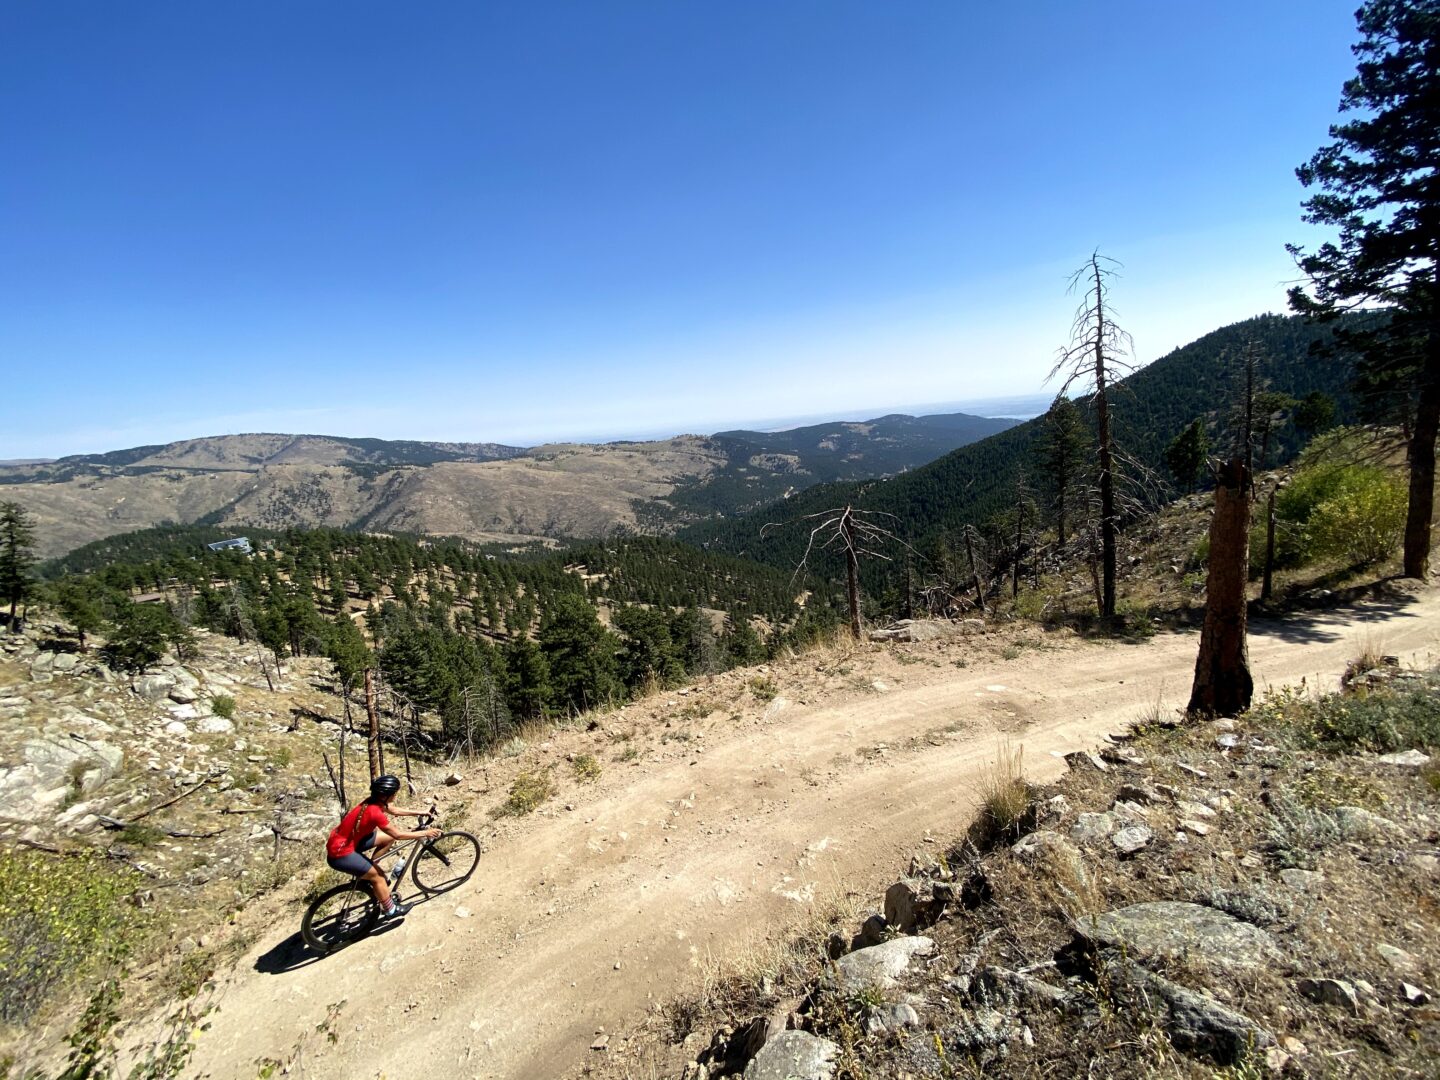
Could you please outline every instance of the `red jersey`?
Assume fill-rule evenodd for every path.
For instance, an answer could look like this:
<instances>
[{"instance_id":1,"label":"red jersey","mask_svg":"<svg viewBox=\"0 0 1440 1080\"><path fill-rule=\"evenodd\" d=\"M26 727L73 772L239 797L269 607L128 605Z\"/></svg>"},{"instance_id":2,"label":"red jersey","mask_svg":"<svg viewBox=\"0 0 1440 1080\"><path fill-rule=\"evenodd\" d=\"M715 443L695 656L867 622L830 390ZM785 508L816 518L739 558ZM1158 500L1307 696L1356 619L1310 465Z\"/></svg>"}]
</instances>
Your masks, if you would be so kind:
<instances>
[{"instance_id":1,"label":"red jersey","mask_svg":"<svg viewBox=\"0 0 1440 1080\"><path fill-rule=\"evenodd\" d=\"M329 835L327 842L327 857L338 858L355 852L358 842L374 832L375 828L388 828L389 820L382 807L371 802L362 802L346 814L339 825Z\"/></svg>"}]
</instances>

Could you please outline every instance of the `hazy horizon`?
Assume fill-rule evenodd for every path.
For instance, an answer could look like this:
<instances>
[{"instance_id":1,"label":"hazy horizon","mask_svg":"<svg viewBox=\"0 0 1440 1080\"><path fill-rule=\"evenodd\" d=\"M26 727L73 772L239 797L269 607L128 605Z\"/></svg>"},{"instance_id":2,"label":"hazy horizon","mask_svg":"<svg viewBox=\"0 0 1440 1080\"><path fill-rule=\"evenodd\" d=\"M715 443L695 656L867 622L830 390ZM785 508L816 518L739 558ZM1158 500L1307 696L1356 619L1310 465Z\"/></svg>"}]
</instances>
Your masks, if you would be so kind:
<instances>
[{"instance_id":1,"label":"hazy horizon","mask_svg":"<svg viewBox=\"0 0 1440 1080\"><path fill-rule=\"evenodd\" d=\"M516 442L737 424L736 417L835 416L859 401L945 401L1036 394L1071 326L1070 274L1096 249L1124 264L1112 300L1143 365L1219 326L1284 307L1294 269L1284 242L1313 243L1293 170L1323 141L1354 59L1351 3L1317 0L1304 10L1220 0L1203 11L1111 0L1083 7L1049 2L1013 10L799 0L794 4L401 8L376 3L292 5L260 0L239 10L207 5L95 5L80 20L45 4L0 9L0 102L9 121L0 184L0 350L10 374L0 458L86 453L226 431L365 431L373 437ZM1105 68L1098 133L1075 55L1123 58Z\"/></svg>"}]
</instances>

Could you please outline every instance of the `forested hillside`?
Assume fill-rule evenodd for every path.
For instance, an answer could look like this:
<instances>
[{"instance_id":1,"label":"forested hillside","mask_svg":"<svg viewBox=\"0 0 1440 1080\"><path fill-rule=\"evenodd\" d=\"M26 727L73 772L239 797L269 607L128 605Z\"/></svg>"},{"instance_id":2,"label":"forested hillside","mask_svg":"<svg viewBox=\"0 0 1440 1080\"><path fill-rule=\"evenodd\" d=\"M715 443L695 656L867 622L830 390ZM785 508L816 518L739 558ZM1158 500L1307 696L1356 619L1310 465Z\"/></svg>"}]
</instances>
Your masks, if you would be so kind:
<instances>
[{"instance_id":1,"label":"forested hillside","mask_svg":"<svg viewBox=\"0 0 1440 1080\"><path fill-rule=\"evenodd\" d=\"M981 526L1006 514L1017 502L1017 479L1025 473L1030 497L1043 501L1048 476L1038 460L1046 423L1042 416L958 450L923 467L888 480L819 486L740 518L700 524L683 531L680 537L713 550L722 550L792 570L803 558L809 532L804 519L828 508L847 505L890 515L889 527L927 559L934 560L942 543L955 543L963 525ZM1135 372L1116 386L1112 404L1112 421L1120 449L1155 476L1165 479L1164 449L1188 424L1200 417L1214 445L1223 444L1230 429L1231 414L1245 386L1239 358L1247 343L1258 347L1260 385L1297 399L1318 391L1335 399L1339 421L1353 418L1353 403L1347 388L1350 367L1344 357L1316 355L1313 348L1332 339L1332 330L1295 317L1265 315L1217 330ZM871 562L862 568L871 590L896 587L904 561L892 563ZM1293 454L1300 441L1293 424L1279 424L1271 441L1271 461L1280 461ZM812 579L835 579L839 564L822 553L811 557ZM794 523L784 527L760 531L769 521ZM1164 492L1151 484L1150 499L1163 498ZM1088 425L1088 408L1082 405L1082 416Z\"/></svg>"},{"instance_id":2,"label":"forested hillside","mask_svg":"<svg viewBox=\"0 0 1440 1080\"><path fill-rule=\"evenodd\" d=\"M724 466L688 485L679 485L667 500L641 507L640 523L656 530L753 509L816 484L886 477L918 467L952 450L1014 427L1017 420L956 413L919 416L894 414L859 422L839 421L772 432L737 430L716 433L706 443L726 456Z\"/></svg>"},{"instance_id":3,"label":"forested hillside","mask_svg":"<svg viewBox=\"0 0 1440 1080\"><path fill-rule=\"evenodd\" d=\"M165 527L104 541L44 566L46 596L82 632L103 632L113 666L141 670L170 645L184 653L191 627L201 627L255 643L262 656L328 656L341 682L352 682L364 668L376 668L385 684L417 711L437 714L445 737L473 746L502 738L517 723L543 716L564 716L684 679L762 660L787 643L799 642L835 626L834 616L822 599L811 599L802 611L788 573L664 538L636 537L502 554L462 540L374 536L334 530L295 530L254 537L256 554L206 550L216 531L206 527Z\"/></svg>"}]
</instances>

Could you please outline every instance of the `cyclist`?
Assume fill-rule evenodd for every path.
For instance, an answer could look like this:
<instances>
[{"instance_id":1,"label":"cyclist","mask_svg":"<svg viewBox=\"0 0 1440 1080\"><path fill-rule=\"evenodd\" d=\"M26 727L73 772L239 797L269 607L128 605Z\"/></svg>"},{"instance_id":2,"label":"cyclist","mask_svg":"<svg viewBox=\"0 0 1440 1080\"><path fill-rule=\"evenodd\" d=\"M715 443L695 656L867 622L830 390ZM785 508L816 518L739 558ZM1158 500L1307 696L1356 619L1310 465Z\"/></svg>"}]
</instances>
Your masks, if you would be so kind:
<instances>
[{"instance_id":1,"label":"cyclist","mask_svg":"<svg viewBox=\"0 0 1440 1080\"><path fill-rule=\"evenodd\" d=\"M426 812L389 806L401 787L399 777L384 774L371 782L370 796L348 812L337 827L330 833L327 842L327 863L334 869L358 877L367 884L380 907L383 918L398 918L408 913L409 906L395 902L385 876L365 852L372 852L378 858L393 843L399 840L424 839L441 836L441 829L433 828L411 832L394 831L389 815L419 817Z\"/></svg>"}]
</instances>

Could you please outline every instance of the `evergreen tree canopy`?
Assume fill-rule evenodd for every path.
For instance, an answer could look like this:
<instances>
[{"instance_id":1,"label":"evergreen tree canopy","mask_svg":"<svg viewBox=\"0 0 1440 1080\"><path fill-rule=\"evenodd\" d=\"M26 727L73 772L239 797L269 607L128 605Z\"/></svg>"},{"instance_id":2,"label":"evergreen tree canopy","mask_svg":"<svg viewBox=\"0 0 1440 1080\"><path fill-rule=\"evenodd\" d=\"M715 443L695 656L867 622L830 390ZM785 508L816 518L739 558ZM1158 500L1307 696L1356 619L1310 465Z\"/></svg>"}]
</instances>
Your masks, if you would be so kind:
<instances>
[{"instance_id":1,"label":"evergreen tree canopy","mask_svg":"<svg viewBox=\"0 0 1440 1080\"><path fill-rule=\"evenodd\" d=\"M1362 351L1361 390L1403 405L1411 431L1409 451L1411 482L1405 541L1405 573L1422 578L1428 569L1433 497L1436 435L1440 430L1440 188L1440 0L1369 0L1356 14L1362 40L1352 48L1358 59L1356 74L1343 85L1340 110L1351 118L1330 128L1332 140L1296 171L1303 186L1319 188L1304 204L1304 221L1337 229L1338 236L1309 253L1294 244L1289 248L1311 282L1290 292L1294 309L1324 319L1357 307L1385 307L1391 315L1352 337Z\"/></svg>"}]
</instances>

